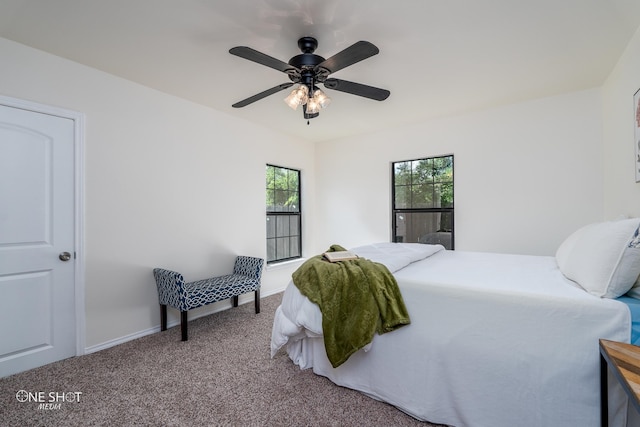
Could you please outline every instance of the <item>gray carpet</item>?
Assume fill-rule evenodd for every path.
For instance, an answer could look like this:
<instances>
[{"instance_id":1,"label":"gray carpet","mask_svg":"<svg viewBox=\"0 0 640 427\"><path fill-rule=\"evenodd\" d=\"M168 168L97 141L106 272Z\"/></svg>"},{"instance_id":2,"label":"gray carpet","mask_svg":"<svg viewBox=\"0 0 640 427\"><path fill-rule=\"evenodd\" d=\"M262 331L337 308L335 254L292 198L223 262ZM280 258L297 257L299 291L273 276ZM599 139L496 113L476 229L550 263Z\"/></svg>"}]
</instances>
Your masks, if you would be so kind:
<instances>
[{"instance_id":1,"label":"gray carpet","mask_svg":"<svg viewBox=\"0 0 640 427\"><path fill-rule=\"evenodd\" d=\"M189 323L189 341L181 343L179 327L131 341L99 352L58 362L0 380L0 426L122 426L126 425L171 426L434 426L418 421L389 405L370 398L358 392L337 386L309 370L302 371L290 361L282 350L271 360L269 346L272 321L275 311L281 300L281 293L262 299L262 313L255 315L252 303L197 319ZM22 390L33 393L44 392L44 398L60 404L60 408L42 409L37 402L19 402L16 394Z\"/></svg>"}]
</instances>

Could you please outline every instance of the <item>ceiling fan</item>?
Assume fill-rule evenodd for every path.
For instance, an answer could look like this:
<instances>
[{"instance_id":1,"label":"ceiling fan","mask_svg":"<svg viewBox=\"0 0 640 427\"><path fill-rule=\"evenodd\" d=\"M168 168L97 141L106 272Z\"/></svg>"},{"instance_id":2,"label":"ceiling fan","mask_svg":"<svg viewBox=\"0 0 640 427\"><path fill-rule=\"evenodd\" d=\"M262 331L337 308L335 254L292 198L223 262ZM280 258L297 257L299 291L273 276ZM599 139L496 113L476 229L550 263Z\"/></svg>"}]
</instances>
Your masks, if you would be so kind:
<instances>
[{"instance_id":1,"label":"ceiling fan","mask_svg":"<svg viewBox=\"0 0 640 427\"><path fill-rule=\"evenodd\" d=\"M305 119L310 119L318 116L320 108L325 108L331 100L316 85L322 83L325 88L347 93L379 101L386 100L391 93L387 90L335 78L329 78L329 75L379 53L379 49L371 43L366 41L360 41L350 46L331 57L327 59L313 53L319 45L314 37L303 37L298 40L298 46L302 53L293 57L286 63L270 56L245 46L234 47L228 51L234 55L283 72L288 75L290 82L280 84L236 103L231 107L240 108L298 84L285 100L288 105L295 110L299 105L303 105L303 115Z\"/></svg>"}]
</instances>

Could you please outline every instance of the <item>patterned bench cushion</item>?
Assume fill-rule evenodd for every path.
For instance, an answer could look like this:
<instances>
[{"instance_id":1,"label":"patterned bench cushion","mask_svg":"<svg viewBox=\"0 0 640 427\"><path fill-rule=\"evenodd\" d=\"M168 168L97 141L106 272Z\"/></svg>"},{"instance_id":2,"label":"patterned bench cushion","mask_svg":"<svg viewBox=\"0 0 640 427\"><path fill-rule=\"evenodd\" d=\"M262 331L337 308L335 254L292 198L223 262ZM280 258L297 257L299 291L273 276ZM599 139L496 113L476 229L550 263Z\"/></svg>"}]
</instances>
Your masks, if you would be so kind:
<instances>
[{"instance_id":1,"label":"patterned bench cushion","mask_svg":"<svg viewBox=\"0 0 640 427\"><path fill-rule=\"evenodd\" d=\"M222 276L193 282L185 284L186 295L185 298L185 307L192 309L208 304L231 298L249 292L256 291L259 287L259 282L247 276L234 274Z\"/></svg>"},{"instance_id":2,"label":"patterned bench cushion","mask_svg":"<svg viewBox=\"0 0 640 427\"><path fill-rule=\"evenodd\" d=\"M264 259L238 255L234 267L234 273L191 282L185 282L183 275L177 272L160 268L156 268L153 270L158 290L159 304L173 307L181 311L187 311L202 306L234 297L246 293L259 290Z\"/></svg>"}]
</instances>

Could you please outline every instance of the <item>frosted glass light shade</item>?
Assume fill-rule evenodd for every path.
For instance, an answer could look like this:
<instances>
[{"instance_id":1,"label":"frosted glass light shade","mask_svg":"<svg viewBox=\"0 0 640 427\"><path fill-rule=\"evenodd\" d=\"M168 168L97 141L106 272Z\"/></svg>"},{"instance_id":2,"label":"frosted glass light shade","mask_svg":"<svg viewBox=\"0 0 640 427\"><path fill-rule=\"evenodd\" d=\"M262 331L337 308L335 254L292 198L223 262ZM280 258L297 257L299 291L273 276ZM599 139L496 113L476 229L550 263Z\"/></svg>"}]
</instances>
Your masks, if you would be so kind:
<instances>
[{"instance_id":1,"label":"frosted glass light shade","mask_svg":"<svg viewBox=\"0 0 640 427\"><path fill-rule=\"evenodd\" d=\"M320 109L320 105L314 96L314 97L308 100L306 110L307 114L314 114L318 113Z\"/></svg>"},{"instance_id":2,"label":"frosted glass light shade","mask_svg":"<svg viewBox=\"0 0 640 427\"><path fill-rule=\"evenodd\" d=\"M331 98L328 97L322 90L318 89L315 89L313 99L318 103L321 108L326 108L331 102Z\"/></svg>"},{"instance_id":3,"label":"frosted glass light shade","mask_svg":"<svg viewBox=\"0 0 640 427\"><path fill-rule=\"evenodd\" d=\"M307 103L308 99L308 88L304 85L300 85L299 87L294 89L284 100L287 105L293 109L296 110L299 105L303 105Z\"/></svg>"}]
</instances>

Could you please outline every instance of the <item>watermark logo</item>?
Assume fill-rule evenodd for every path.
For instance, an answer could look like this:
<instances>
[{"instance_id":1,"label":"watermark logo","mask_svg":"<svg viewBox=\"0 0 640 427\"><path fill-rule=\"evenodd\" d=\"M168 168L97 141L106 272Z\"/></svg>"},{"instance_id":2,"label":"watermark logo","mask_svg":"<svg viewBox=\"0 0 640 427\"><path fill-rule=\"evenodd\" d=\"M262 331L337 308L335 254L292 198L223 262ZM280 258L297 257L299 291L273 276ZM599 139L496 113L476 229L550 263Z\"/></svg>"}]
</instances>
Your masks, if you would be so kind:
<instances>
[{"instance_id":1,"label":"watermark logo","mask_svg":"<svg viewBox=\"0 0 640 427\"><path fill-rule=\"evenodd\" d=\"M24 390L19 390L16 394L16 400L21 403L38 403L38 409L45 410L54 410L61 409L63 404L68 403L79 403L83 392L71 391L60 392L56 391L46 392L43 391L31 392Z\"/></svg>"}]
</instances>

